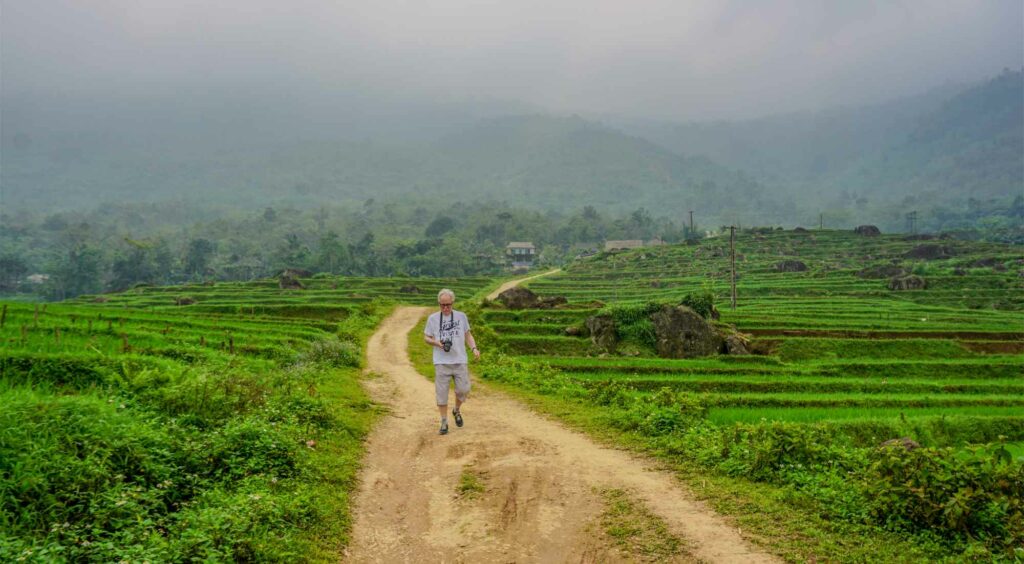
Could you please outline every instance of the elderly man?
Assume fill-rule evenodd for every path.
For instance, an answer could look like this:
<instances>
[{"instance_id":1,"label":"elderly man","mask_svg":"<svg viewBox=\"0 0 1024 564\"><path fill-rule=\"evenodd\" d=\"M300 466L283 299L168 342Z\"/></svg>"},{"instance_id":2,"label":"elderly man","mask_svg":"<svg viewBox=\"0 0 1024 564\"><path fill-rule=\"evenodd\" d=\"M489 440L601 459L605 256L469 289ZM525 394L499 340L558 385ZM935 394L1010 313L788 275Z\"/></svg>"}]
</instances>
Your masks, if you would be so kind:
<instances>
[{"instance_id":1,"label":"elderly man","mask_svg":"<svg viewBox=\"0 0 1024 564\"><path fill-rule=\"evenodd\" d=\"M480 352L471 333L467 316L462 312L453 309L456 294L448 289L442 289L438 295L439 312L435 312L428 317L424 332L425 341L433 347L433 362L435 366L435 381L436 401L441 418L440 435L448 434L448 393L451 380L455 380L455 407L452 413L456 426L462 427L464 422L461 412L461 406L467 399L471 386L469 377L466 344L470 346L476 360L480 359Z\"/></svg>"}]
</instances>

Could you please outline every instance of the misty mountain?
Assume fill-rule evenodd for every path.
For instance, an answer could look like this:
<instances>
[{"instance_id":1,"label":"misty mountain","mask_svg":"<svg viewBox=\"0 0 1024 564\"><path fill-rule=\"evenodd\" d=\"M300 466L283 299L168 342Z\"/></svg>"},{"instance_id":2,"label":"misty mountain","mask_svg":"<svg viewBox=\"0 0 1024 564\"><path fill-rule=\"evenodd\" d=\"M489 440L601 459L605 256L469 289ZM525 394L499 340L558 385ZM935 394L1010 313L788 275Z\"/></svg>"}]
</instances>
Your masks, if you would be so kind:
<instances>
[{"instance_id":1,"label":"misty mountain","mask_svg":"<svg viewBox=\"0 0 1024 564\"><path fill-rule=\"evenodd\" d=\"M764 191L752 178L718 165L704 157L682 157L648 141L581 118L534 115L481 120L474 125L423 143L321 140L296 143L243 142L238 144L174 137L133 144L109 135L71 135L35 142L28 133L10 140L3 175L5 204L9 209L48 210L93 207L104 202L147 202L171 200L246 208L285 204L303 207L388 198L429 202L498 201L527 208L559 211L576 210L587 204L615 212L628 212L640 208L682 215L687 209L701 209L705 219L728 214L758 214L781 218L788 205Z\"/></svg>"},{"instance_id":2,"label":"misty mountain","mask_svg":"<svg viewBox=\"0 0 1024 564\"><path fill-rule=\"evenodd\" d=\"M921 199L928 194L941 194L946 201L974 198L1007 198L1019 194L1024 183L1024 147L1021 140L1024 129L1024 82L1021 71L1006 71L998 77L975 85L949 85L920 95L871 106L838 109L815 113L799 113L746 121L673 124L621 122L622 129L651 140L681 155L704 155L724 165L740 169L767 185L801 197L852 194Z\"/></svg>"}]
</instances>

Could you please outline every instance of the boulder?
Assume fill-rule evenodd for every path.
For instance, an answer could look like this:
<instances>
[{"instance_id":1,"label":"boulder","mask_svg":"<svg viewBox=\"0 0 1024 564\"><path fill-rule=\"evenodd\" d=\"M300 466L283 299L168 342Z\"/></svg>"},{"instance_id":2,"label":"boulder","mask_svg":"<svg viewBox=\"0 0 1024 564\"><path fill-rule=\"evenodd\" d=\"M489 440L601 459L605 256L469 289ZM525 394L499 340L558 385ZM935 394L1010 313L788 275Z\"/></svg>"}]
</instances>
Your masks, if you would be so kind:
<instances>
[{"instance_id":1,"label":"boulder","mask_svg":"<svg viewBox=\"0 0 1024 564\"><path fill-rule=\"evenodd\" d=\"M550 297L544 297L539 300L535 307L539 309L551 309L561 305L568 304L567 299L563 296L554 296Z\"/></svg>"},{"instance_id":2,"label":"boulder","mask_svg":"<svg viewBox=\"0 0 1024 564\"><path fill-rule=\"evenodd\" d=\"M908 437L901 437L899 438L890 439L880 444L880 447L884 448L891 447L897 447L906 449L908 451L914 450L921 447L919 443Z\"/></svg>"},{"instance_id":3,"label":"boulder","mask_svg":"<svg viewBox=\"0 0 1024 564\"><path fill-rule=\"evenodd\" d=\"M417 286L410 284L401 286L398 292L406 294L418 294L423 293Z\"/></svg>"},{"instance_id":4,"label":"boulder","mask_svg":"<svg viewBox=\"0 0 1024 564\"><path fill-rule=\"evenodd\" d=\"M805 228L801 227L798 226L793 229L794 232L801 233L805 233L809 231Z\"/></svg>"},{"instance_id":5,"label":"boulder","mask_svg":"<svg viewBox=\"0 0 1024 564\"><path fill-rule=\"evenodd\" d=\"M927 288L927 281L922 277L915 275L906 275L908 276L894 277L889 281L888 286L889 289L894 291L917 290L923 290Z\"/></svg>"},{"instance_id":6,"label":"boulder","mask_svg":"<svg viewBox=\"0 0 1024 564\"><path fill-rule=\"evenodd\" d=\"M717 354L724 346L724 339L714 330L713 326L690 307L666 305L650 316L655 327L656 345L659 356L671 358L690 358Z\"/></svg>"},{"instance_id":7,"label":"boulder","mask_svg":"<svg viewBox=\"0 0 1024 564\"><path fill-rule=\"evenodd\" d=\"M286 271L279 276L279 288L284 289L304 289L304 286L301 282L298 277L291 275Z\"/></svg>"},{"instance_id":8,"label":"boulder","mask_svg":"<svg viewBox=\"0 0 1024 564\"><path fill-rule=\"evenodd\" d=\"M797 260L785 260L777 263L776 262L775 269L780 272L802 272L807 270L807 265L801 261Z\"/></svg>"},{"instance_id":9,"label":"boulder","mask_svg":"<svg viewBox=\"0 0 1024 564\"><path fill-rule=\"evenodd\" d=\"M502 292L496 299L509 309L526 309L535 307L539 300L537 295L528 289L520 287L514 287Z\"/></svg>"},{"instance_id":10,"label":"boulder","mask_svg":"<svg viewBox=\"0 0 1024 564\"><path fill-rule=\"evenodd\" d=\"M585 325L591 336L592 342L595 346L605 352L614 352L617 345L617 337L615 325L613 318L609 315L598 315L589 317L586 321Z\"/></svg>"},{"instance_id":11,"label":"boulder","mask_svg":"<svg viewBox=\"0 0 1024 564\"><path fill-rule=\"evenodd\" d=\"M881 233L878 227L873 225L862 225L855 228L854 231L858 235L871 237L875 236L879 236Z\"/></svg>"},{"instance_id":12,"label":"boulder","mask_svg":"<svg viewBox=\"0 0 1024 564\"><path fill-rule=\"evenodd\" d=\"M567 326L563 331L564 335L573 337L577 337L584 336L585 331L581 326Z\"/></svg>"},{"instance_id":13,"label":"boulder","mask_svg":"<svg viewBox=\"0 0 1024 564\"><path fill-rule=\"evenodd\" d=\"M868 279L881 279L905 276L907 273L905 269L896 265L878 265L865 268L857 272L857 277Z\"/></svg>"},{"instance_id":14,"label":"boulder","mask_svg":"<svg viewBox=\"0 0 1024 564\"><path fill-rule=\"evenodd\" d=\"M725 338L725 352L730 355L747 355L751 354L748 345L748 341L738 334L731 334Z\"/></svg>"},{"instance_id":15,"label":"boulder","mask_svg":"<svg viewBox=\"0 0 1024 564\"><path fill-rule=\"evenodd\" d=\"M903 256L907 258L928 260L945 259L952 256L956 253L952 248L936 244L922 244L906 252Z\"/></svg>"},{"instance_id":16,"label":"boulder","mask_svg":"<svg viewBox=\"0 0 1024 564\"><path fill-rule=\"evenodd\" d=\"M179 296L174 299L175 305L182 306L191 305L196 303L195 299L189 296Z\"/></svg>"}]
</instances>

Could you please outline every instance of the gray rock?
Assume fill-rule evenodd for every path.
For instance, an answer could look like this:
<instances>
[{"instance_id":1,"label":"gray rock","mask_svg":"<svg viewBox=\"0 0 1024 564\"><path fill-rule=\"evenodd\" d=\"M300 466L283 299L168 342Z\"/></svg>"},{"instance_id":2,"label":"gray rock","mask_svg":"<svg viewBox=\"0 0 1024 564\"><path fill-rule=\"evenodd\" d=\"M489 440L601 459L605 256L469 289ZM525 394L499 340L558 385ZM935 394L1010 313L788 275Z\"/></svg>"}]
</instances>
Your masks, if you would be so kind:
<instances>
[{"instance_id":1,"label":"gray rock","mask_svg":"<svg viewBox=\"0 0 1024 564\"><path fill-rule=\"evenodd\" d=\"M732 334L725 338L725 348L728 355L747 355L751 354L749 350L747 341L744 338L737 334Z\"/></svg>"},{"instance_id":2,"label":"gray rock","mask_svg":"<svg viewBox=\"0 0 1024 564\"><path fill-rule=\"evenodd\" d=\"M535 307L539 300L538 296L530 290L520 287L514 287L502 292L496 299L509 309L526 309Z\"/></svg>"},{"instance_id":3,"label":"gray rock","mask_svg":"<svg viewBox=\"0 0 1024 564\"><path fill-rule=\"evenodd\" d=\"M717 354L723 348L724 340L705 319L689 307L667 305L650 316L655 327L656 345L659 356L671 358L690 358Z\"/></svg>"},{"instance_id":4,"label":"gray rock","mask_svg":"<svg viewBox=\"0 0 1024 564\"><path fill-rule=\"evenodd\" d=\"M927 288L927 281L922 277L915 275L907 275L909 276L895 277L889 280L888 287L889 289L895 291L918 290L923 290Z\"/></svg>"},{"instance_id":5,"label":"gray rock","mask_svg":"<svg viewBox=\"0 0 1024 564\"><path fill-rule=\"evenodd\" d=\"M902 255L907 258L921 259L928 260L945 259L952 256L956 253L952 248L936 244L924 244L916 247Z\"/></svg>"},{"instance_id":6,"label":"gray rock","mask_svg":"<svg viewBox=\"0 0 1024 564\"><path fill-rule=\"evenodd\" d=\"M776 263L775 267L778 272L802 272L807 270L807 265L801 261L797 260L784 260Z\"/></svg>"},{"instance_id":7,"label":"gray rock","mask_svg":"<svg viewBox=\"0 0 1024 564\"><path fill-rule=\"evenodd\" d=\"M598 315L587 318L585 325L587 329L590 333L592 342L597 348L605 352L614 352L618 342L614 319L609 315Z\"/></svg>"}]
</instances>

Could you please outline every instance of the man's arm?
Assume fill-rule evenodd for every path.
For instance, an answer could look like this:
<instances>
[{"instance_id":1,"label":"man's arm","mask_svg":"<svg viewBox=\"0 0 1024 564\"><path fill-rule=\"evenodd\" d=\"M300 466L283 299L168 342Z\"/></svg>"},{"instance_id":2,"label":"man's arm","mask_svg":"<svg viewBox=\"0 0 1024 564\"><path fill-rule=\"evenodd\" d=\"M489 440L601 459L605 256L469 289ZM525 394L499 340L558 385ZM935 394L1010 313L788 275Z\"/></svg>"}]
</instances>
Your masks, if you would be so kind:
<instances>
[{"instance_id":1,"label":"man's arm","mask_svg":"<svg viewBox=\"0 0 1024 564\"><path fill-rule=\"evenodd\" d=\"M466 331L466 338L467 344L469 344L476 360L480 360L480 352L476 344L475 339L470 331Z\"/></svg>"}]
</instances>

